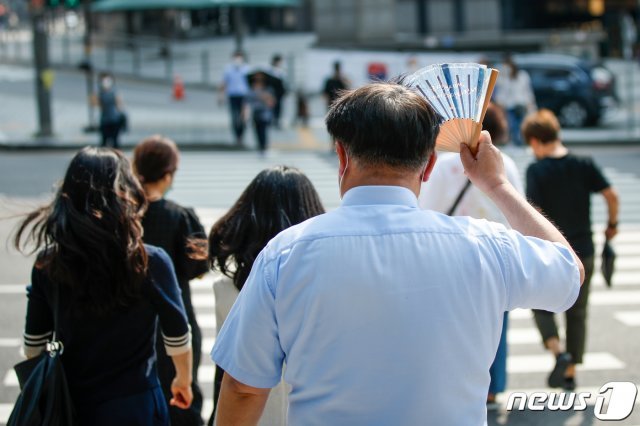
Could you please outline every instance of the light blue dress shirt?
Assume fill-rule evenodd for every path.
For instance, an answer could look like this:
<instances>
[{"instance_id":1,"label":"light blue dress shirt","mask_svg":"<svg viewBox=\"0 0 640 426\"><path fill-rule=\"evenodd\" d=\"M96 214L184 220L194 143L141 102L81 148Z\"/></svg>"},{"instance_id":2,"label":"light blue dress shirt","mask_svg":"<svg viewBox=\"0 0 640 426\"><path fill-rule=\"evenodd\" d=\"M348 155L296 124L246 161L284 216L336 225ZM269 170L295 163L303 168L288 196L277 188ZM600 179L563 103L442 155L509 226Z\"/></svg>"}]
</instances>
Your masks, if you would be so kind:
<instances>
[{"instance_id":1,"label":"light blue dress shirt","mask_svg":"<svg viewBox=\"0 0 640 426\"><path fill-rule=\"evenodd\" d=\"M249 71L249 66L244 64L240 65L233 63L227 65L224 71L223 78L225 84L225 88L227 96L247 96L250 90L247 78Z\"/></svg>"},{"instance_id":2,"label":"light blue dress shirt","mask_svg":"<svg viewBox=\"0 0 640 426\"><path fill-rule=\"evenodd\" d=\"M289 397L289 423L295 425L483 425L486 421L486 397L490 379L489 370L499 341L503 312L517 307L564 311L574 303L579 291L579 271L569 250L560 245L525 236L495 223L463 217L452 217L419 209L415 195L406 188L386 186L362 186L347 191L340 208L292 227L275 237L259 255L248 278L217 339L211 358L236 380L254 387L269 388L279 383L283 364L286 360L285 380L293 387Z\"/></svg>"}]
</instances>

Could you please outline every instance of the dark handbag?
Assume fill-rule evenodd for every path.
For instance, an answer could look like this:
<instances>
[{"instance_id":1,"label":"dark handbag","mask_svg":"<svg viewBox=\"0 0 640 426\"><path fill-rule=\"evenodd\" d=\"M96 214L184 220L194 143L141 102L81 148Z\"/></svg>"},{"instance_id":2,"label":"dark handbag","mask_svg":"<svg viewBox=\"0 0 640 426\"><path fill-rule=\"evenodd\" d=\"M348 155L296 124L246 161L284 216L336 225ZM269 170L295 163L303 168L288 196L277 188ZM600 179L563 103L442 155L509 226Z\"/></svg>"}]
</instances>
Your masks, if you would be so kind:
<instances>
[{"instance_id":1,"label":"dark handbag","mask_svg":"<svg viewBox=\"0 0 640 426\"><path fill-rule=\"evenodd\" d=\"M124 133L128 132L129 128L129 120L128 115L125 111L120 111L119 124L119 130Z\"/></svg>"},{"instance_id":2,"label":"dark handbag","mask_svg":"<svg viewBox=\"0 0 640 426\"><path fill-rule=\"evenodd\" d=\"M607 287L612 287L612 278L615 268L615 264L616 254L610 244L608 240L606 240L603 249L601 257L601 271L605 280Z\"/></svg>"},{"instance_id":3,"label":"dark handbag","mask_svg":"<svg viewBox=\"0 0 640 426\"><path fill-rule=\"evenodd\" d=\"M75 418L75 413L64 370L60 357L64 350L62 342L57 340L58 332L58 288L54 292L54 330L52 340L46 344L45 351L38 356L19 363L14 366L21 390L6 426L34 426L45 425L49 426L66 425L73 426Z\"/></svg>"}]
</instances>

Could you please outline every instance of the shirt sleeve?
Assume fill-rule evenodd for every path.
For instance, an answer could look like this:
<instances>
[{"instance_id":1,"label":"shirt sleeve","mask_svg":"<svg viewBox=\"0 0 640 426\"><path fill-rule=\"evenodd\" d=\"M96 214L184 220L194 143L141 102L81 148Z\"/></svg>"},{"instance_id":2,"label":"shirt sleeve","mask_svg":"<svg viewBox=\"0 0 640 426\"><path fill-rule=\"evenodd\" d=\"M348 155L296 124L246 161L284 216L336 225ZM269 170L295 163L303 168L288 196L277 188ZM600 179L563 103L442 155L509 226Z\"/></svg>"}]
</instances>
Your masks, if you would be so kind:
<instances>
[{"instance_id":1,"label":"shirt sleeve","mask_svg":"<svg viewBox=\"0 0 640 426\"><path fill-rule=\"evenodd\" d=\"M150 290L150 298L159 316L163 340L167 354L171 356L181 354L191 349L191 333L177 280L171 260L164 250L157 248L149 252L149 274L151 279Z\"/></svg>"},{"instance_id":2,"label":"shirt sleeve","mask_svg":"<svg viewBox=\"0 0 640 426\"><path fill-rule=\"evenodd\" d=\"M558 243L554 243L537 238L524 236L516 231L511 230L502 233L502 245L505 273L507 300L507 310L518 308L541 309L553 312L563 312L572 306L577 298L580 287L580 275L578 267L570 250L566 247Z\"/></svg>"},{"instance_id":3,"label":"shirt sleeve","mask_svg":"<svg viewBox=\"0 0 640 426\"><path fill-rule=\"evenodd\" d=\"M209 268L206 259L193 259L196 250L194 250L193 243L200 239L206 245L207 237L203 227L193 209L185 209L182 220L177 250L176 252L179 253L179 259L175 259L180 263L176 267L180 276L189 280L193 279L207 272Z\"/></svg>"},{"instance_id":4,"label":"shirt sleeve","mask_svg":"<svg viewBox=\"0 0 640 426\"><path fill-rule=\"evenodd\" d=\"M25 327L23 338L23 352L28 357L33 357L39 355L45 348L46 343L52 339L54 325L52 310L47 298L40 279L41 272L34 265L31 275L31 283L27 287L27 309Z\"/></svg>"},{"instance_id":5,"label":"shirt sleeve","mask_svg":"<svg viewBox=\"0 0 640 426\"><path fill-rule=\"evenodd\" d=\"M211 355L216 364L237 380L247 385L259 388L271 388L277 385L281 377L284 354L280 344L275 309L275 293L269 284L270 278L276 276L270 271L276 262L266 262L263 251L256 260L250 274L237 300L233 306L217 338Z\"/></svg>"},{"instance_id":6,"label":"shirt sleeve","mask_svg":"<svg viewBox=\"0 0 640 426\"><path fill-rule=\"evenodd\" d=\"M603 174L600 168L589 158L588 163L590 172L589 175L590 192L600 192L606 188L610 187L610 183Z\"/></svg>"}]
</instances>

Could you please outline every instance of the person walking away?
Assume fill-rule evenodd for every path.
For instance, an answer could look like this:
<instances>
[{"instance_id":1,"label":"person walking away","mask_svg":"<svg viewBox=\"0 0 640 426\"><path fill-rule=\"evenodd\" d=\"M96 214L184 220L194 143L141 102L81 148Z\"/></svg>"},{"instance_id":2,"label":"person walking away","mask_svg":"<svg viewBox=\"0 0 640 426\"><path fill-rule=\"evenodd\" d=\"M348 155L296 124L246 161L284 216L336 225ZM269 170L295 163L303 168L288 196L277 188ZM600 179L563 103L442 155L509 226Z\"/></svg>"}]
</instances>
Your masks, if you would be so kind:
<instances>
[{"instance_id":1,"label":"person walking away","mask_svg":"<svg viewBox=\"0 0 640 426\"><path fill-rule=\"evenodd\" d=\"M146 206L146 198L125 157L117 150L88 147L76 154L70 162L63 181L52 202L28 215L20 225L14 241L15 246L24 251L30 241L39 252L27 291L28 297L23 349L28 358L38 356L52 337L54 322L52 310L53 300L58 300L57 338L64 346L61 358L79 425L109 426L114 425L169 425L168 409L156 373L155 337L158 318L165 348L175 367L170 405L185 409L191 405L192 355L189 327L171 260L161 248L143 244L141 220Z\"/></svg>"},{"instance_id":2,"label":"person walking away","mask_svg":"<svg viewBox=\"0 0 640 426\"><path fill-rule=\"evenodd\" d=\"M510 131L510 141L517 146L521 146L523 143L520 133L522 121L528 113L535 111L536 107L536 102L529 75L526 71L520 69L510 55L505 58L505 71L498 80L495 97L495 101L505 109L508 118Z\"/></svg>"},{"instance_id":3,"label":"person walking away","mask_svg":"<svg viewBox=\"0 0 640 426\"><path fill-rule=\"evenodd\" d=\"M262 73L258 73L253 76L251 84L251 90L247 96L247 100L252 112L252 119L258 145L259 152L264 155L268 147L268 128L272 121L273 117L273 109L276 102L274 94L271 88L266 86L266 76Z\"/></svg>"},{"instance_id":4,"label":"person walking away","mask_svg":"<svg viewBox=\"0 0 640 426\"><path fill-rule=\"evenodd\" d=\"M340 93L340 92L349 88L350 84L347 78L342 75L341 68L341 63L337 60L333 65L334 70L332 76L326 79L323 90L323 95L326 101L327 109L329 109Z\"/></svg>"},{"instance_id":5,"label":"person walking away","mask_svg":"<svg viewBox=\"0 0 640 426\"><path fill-rule=\"evenodd\" d=\"M420 207L451 215L466 216L498 222L509 228L509 223L497 206L481 191L472 185L464 173L464 168L459 155L452 153L446 153L440 155L428 182L422 184L419 200ZM487 402L487 408L496 408L496 396L506 390L507 376L506 366L507 354L507 342L508 312L504 312L500 339L495 357L489 371L491 378L488 391ZM483 129L488 131L496 146L503 146L508 142L509 132L507 120L503 109L494 103L490 103L482 123ZM507 179L513 186L519 194L524 194L524 188L515 162L505 153L501 152Z\"/></svg>"},{"instance_id":6,"label":"person walking away","mask_svg":"<svg viewBox=\"0 0 640 426\"><path fill-rule=\"evenodd\" d=\"M168 407L172 426L203 425L201 414L203 399L202 393L197 381L197 372L200 365L202 338L202 333L197 321L191 298L190 280L200 276L208 271L206 256L206 233L193 209L187 208L165 198L172 185L179 162L179 152L175 142L158 134L147 138L137 145L133 154L133 168L141 183L148 203L148 207L142 220L144 233L143 239L145 243L163 248L172 260L191 332L193 353L192 373L193 379L191 386L194 398L189 410L184 410L174 407ZM162 335L158 333L156 348L158 355L158 374L166 400L171 399L171 383L176 371L162 344Z\"/></svg>"},{"instance_id":7,"label":"person walking away","mask_svg":"<svg viewBox=\"0 0 640 426\"><path fill-rule=\"evenodd\" d=\"M116 89L113 75L109 73L101 73L99 77L99 88L96 97L92 99L92 103L100 109L100 124L101 146L106 147L120 148L119 134L123 130L124 110L123 102Z\"/></svg>"},{"instance_id":8,"label":"person walking away","mask_svg":"<svg viewBox=\"0 0 640 426\"><path fill-rule=\"evenodd\" d=\"M286 228L323 213L324 209L319 196L310 180L298 169L286 166L276 166L262 171L254 178L228 212L214 224L209 235L209 260L212 268L222 274L214 280L214 289L216 304L216 325L219 332L247 278L257 256L270 239ZM287 389L282 381L271 393L260 422L261 425L286 425ZM214 385L214 409L208 424L213 426L224 370L216 365Z\"/></svg>"},{"instance_id":9,"label":"person walking away","mask_svg":"<svg viewBox=\"0 0 640 426\"><path fill-rule=\"evenodd\" d=\"M558 330L553 313L539 309L534 311L534 317L544 345L556 357L556 363L547 380L550 387L572 390L576 387L575 374L575 366L583 361L587 332L587 314L590 283L594 266L594 248L590 215L591 209L591 193L598 193L603 196L607 206L608 216L604 237L609 240L617 235L619 201L617 193L592 158L573 155L563 144L560 138L560 126L556 116L549 110L543 109L525 118L522 128L523 138L533 151L536 161L529 166L526 172L526 191L528 199L559 227L580 258L585 268L585 279L577 300L566 312L566 345L564 350L560 342Z\"/></svg>"},{"instance_id":10,"label":"person walking away","mask_svg":"<svg viewBox=\"0 0 640 426\"><path fill-rule=\"evenodd\" d=\"M247 80L249 68L245 61L245 55L238 51L233 54L231 63L226 66L223 76L223 80L219 88L219 103L222 104L226 96L229 107L233 134L235 138L236 145L241 146L243 143L243 138L245 127L245 120L244 113L246 98L249 92L249 85Z\"/></svg>"},{"instance_id":11,"label":"person walking away","mask_svg":"<svg viewBox=\"0 0 640 426\"><path fill-rule=\"evenodd\" d=\"M286 74L283 68L283 57L279 54L277 54L272 57L271 66L269 72L273 78L272 81L275 99L273 110L273 124L278 130L281 126L281 120L283 101L284 97L286 94Z\"/></svg>"},{"instance_id":12,"label":"person walking away","mask_svg":"<svg viewBox=\"0 0 640 426\"><path fill-rule=\"evenodd\" d=\"M435 163L434 147L440 120L427 101L409 88L389 83L376 83L348 92L334 102L325 121L336 146L341 207L280 232L258 255L249 275L216 340L211 358L225 370L217 415L218 425L256 424L271 388L280 382L286 353L285 381L290 384L288 418L289 424L410 425L481 425L485 423L489 369L497 349L504 311L526 307L563 311L575 301L585 271L562 234L523 198L506 179L501 156L485 130L479 139L477 154L461 144L461 157L466 172L473 184L488 195L505 216L514 230L492 222L465 217L451 217L419 208L417 199L422 182L427 180Z\"/></svg>"}]
</instances>

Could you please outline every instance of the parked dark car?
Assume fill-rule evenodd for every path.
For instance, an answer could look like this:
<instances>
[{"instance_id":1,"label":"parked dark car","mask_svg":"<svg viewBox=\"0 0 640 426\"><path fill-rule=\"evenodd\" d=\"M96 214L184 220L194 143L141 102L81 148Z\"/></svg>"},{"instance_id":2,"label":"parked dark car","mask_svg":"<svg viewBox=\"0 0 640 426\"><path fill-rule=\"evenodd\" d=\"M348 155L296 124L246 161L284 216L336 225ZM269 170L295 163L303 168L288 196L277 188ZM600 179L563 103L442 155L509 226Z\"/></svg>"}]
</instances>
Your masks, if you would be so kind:
<instances>
[{"instance_id":1,"label":"parked dark car","mask_svg":"<svg viewBox=\"0 0 640 426\"><path fill-rule=\"evenodd\" d=\"M547 108L556 113L563 127L580 127L596 125L602 118L607 108L616 104L614 76L608 69L601 65L593 63L571 56L551 54L514 55L514 60L520 68L528 72L530 76L538 108Z\"/></svg>"}]
</instances>

